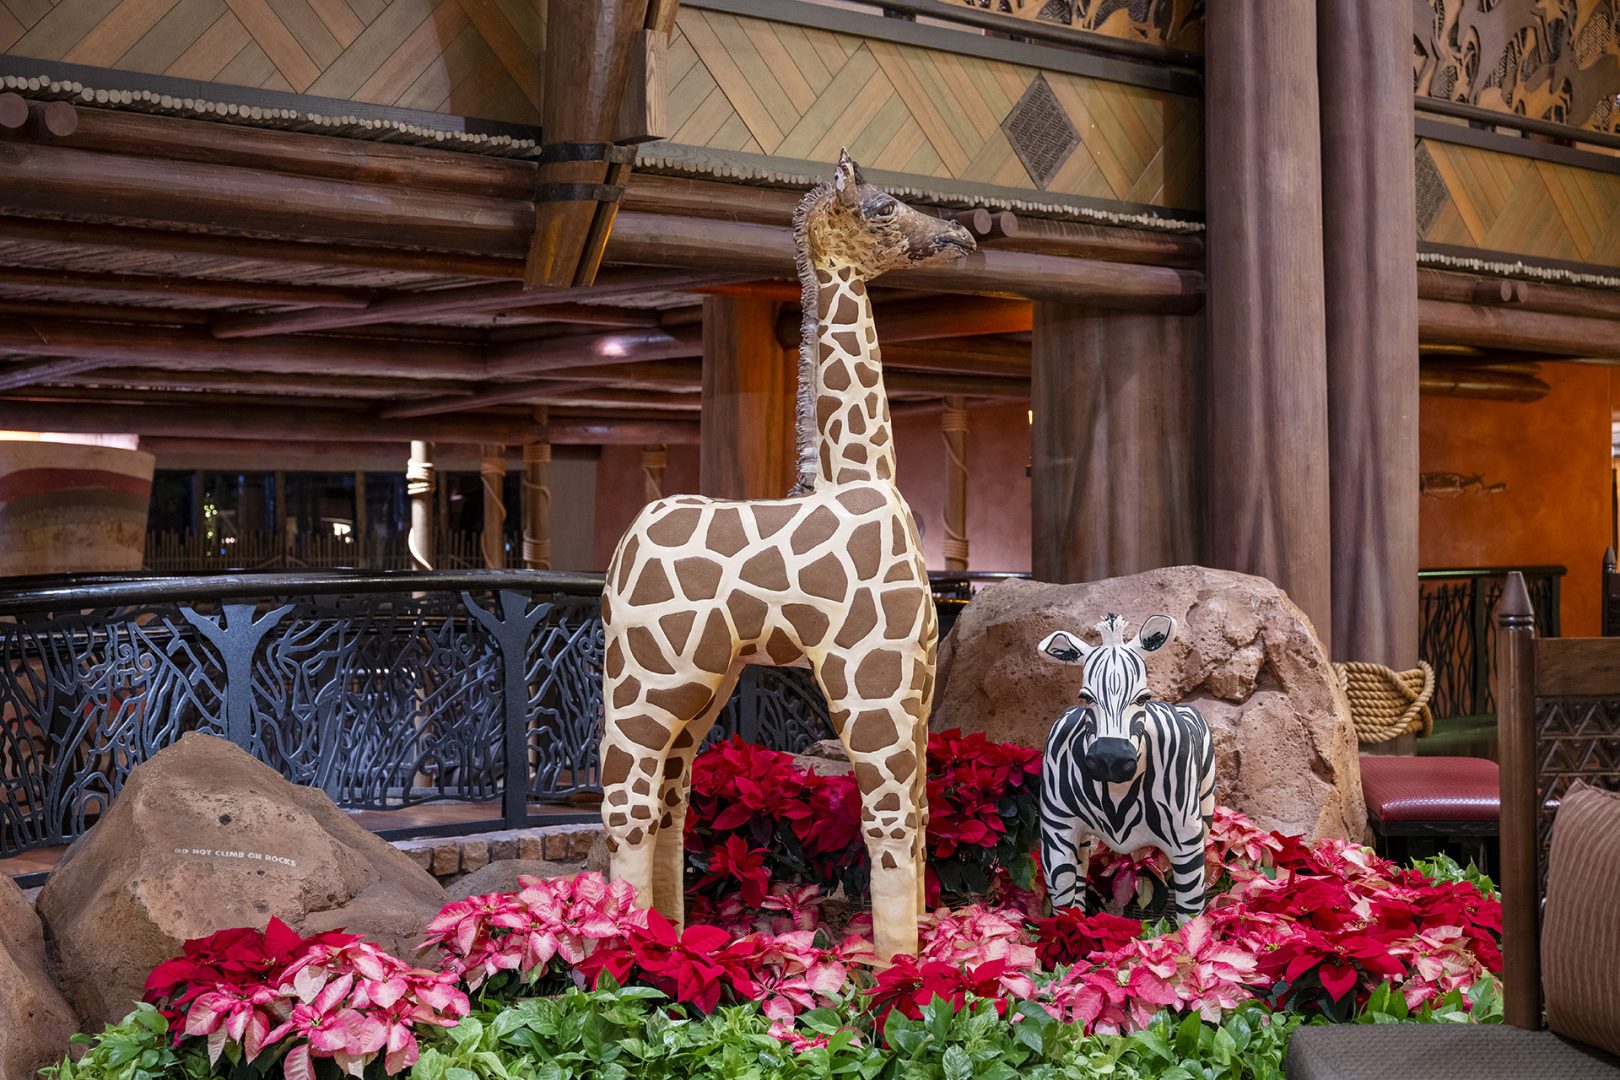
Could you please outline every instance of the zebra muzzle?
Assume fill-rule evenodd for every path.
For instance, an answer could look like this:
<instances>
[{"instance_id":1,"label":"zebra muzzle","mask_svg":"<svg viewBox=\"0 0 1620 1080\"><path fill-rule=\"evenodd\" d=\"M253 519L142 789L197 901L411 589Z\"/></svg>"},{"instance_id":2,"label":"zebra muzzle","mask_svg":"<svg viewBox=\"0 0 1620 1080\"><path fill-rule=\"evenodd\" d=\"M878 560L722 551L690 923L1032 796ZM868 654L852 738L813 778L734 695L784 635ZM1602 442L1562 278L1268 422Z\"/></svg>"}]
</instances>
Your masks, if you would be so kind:
<instances>
[{"instance_id":1,"label":"zebra muzzle","mask_svg":"<svg viewBox=\"0 0 1620 1080\"><path fill-rule=\"evenodd\" d=\"M1137 770L1138 762L1138 752L1132 740L1116 738L1098 738L1088 748L1083 758L1084 769L1095 779L1111 783L1120 783L1131 779Z\"/></svg>"}]
</instances>

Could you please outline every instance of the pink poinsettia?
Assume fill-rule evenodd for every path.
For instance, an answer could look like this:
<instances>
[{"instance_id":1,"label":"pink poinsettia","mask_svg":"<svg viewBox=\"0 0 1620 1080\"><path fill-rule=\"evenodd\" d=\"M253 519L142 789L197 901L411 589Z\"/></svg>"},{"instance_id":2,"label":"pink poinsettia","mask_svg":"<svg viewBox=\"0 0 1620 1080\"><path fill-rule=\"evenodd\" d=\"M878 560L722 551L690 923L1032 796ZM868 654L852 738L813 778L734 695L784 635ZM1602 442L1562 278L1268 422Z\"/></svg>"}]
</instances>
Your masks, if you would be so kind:
<instances>
[{"instance_id":1,"label":"pink poinsettia","mask_svg":"<svg viewBox=\"0 0 1620 1080\"><path fill-rule=\"evenodd\" d=\"M921 940L919 958L924 961L940 961L961 966L975 966L993 960L1003 961L1011 970L1028 971L1037 966L1036 950L1029 942L1026 922L1021 913L1008 909L991 909L975 905L954 911L941 909L923 918L920 930Z\"/></svg>"},{"instance_id":2,"label":"pink poinsettia","mask_svg":"<svg viewBox=\"0 0 1620 1080\"><path fill-rule=\"evenodd\" d=\"M808 931L795 931L780 935L754 934L735 942L725 950L726 957L747 970L764 1014L774 1020L785 1021L805 1010L833 1004L848 979L848 967L834 952L815 946L815 935Z\"/></svg>"}]
</instances>

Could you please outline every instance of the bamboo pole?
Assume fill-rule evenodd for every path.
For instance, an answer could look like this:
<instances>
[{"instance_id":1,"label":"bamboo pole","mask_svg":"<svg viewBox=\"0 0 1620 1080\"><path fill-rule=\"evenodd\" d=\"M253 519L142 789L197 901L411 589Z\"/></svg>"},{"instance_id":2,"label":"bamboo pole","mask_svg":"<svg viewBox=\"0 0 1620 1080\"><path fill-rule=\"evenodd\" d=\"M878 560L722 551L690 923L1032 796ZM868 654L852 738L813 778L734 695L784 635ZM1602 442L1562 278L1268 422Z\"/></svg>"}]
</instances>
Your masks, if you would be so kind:
<instances>
[{"instance_id":1,"label":"bamboo pole","mask_svg":"<svg viewBox=\"0 0 1620 1080\"><path fill-rule=\"evenodd\" d=\"M524 445L523 452L524 469L522 510L524 519L523 560L526 568L536 570L551 569L549 464L551 460L551 443L544 438ZM548 412L544 407L536 408L535 417L544 433L549 436Z\"/></svg>"},{"instance_id":2,"label":"bamboo pole","mask_svg":"<svg viewBox=\"0 0 1620 1080\"><path fill-rule=\"evenodd\" d=\"M488 569L501 569L505 567L504 534L506 511L504 500L504 485L506 473L505 447L500 444L486 444L484 448L479 470L483 489L483 521L482 548L484 567Z\"/></svg>"}]
</instances>

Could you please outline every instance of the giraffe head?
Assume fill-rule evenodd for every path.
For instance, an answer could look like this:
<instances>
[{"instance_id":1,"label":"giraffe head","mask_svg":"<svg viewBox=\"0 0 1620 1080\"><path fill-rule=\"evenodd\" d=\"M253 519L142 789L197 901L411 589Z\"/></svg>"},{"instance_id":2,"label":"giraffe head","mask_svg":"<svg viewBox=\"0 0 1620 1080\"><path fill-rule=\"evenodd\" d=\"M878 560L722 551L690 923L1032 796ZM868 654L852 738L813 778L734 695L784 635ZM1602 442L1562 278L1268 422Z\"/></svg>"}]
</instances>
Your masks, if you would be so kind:
<instances>
[{"instance_id":1,"label":"giraffe head","mask_svg":"<svg viewBox=\"0 0 1620 1080\"><path fill-rule=\"evenodd\" d=\"M1095 627L1102 636L1100 645L1090 646L1075 633L1059 630L1047 636L1038 646L1039 651L1058 662L1083 665L1082 685L1078 697L1086 716L1076 729L1075 755L1090 774L1098 779L1117 784L1132 779L1140 769L1146 730L1146 707L1151 697L1147 684L1145 657L1161 648L1175 634L1176 621L1165 615L1155 615L1144 621L1137 636L1126 642L1124 619L1111 613Z\"/></svg>"},{"instance_id":2,"label":"giraffe head","mask_svg":"<svg viewBox=\"0 0 1620 1080\"><path fill-rule=\"evenodd\" d=\"M974 237L961 225L920 212L866 182L859 167L845 150L841 152L834 177L811 191L800 204L794 221L804 239L804 254L814 268L829 270L851 267L860 278L870 279L890 269L921 266L953 260L976 250Z\"/></svg>"}]
</instances>

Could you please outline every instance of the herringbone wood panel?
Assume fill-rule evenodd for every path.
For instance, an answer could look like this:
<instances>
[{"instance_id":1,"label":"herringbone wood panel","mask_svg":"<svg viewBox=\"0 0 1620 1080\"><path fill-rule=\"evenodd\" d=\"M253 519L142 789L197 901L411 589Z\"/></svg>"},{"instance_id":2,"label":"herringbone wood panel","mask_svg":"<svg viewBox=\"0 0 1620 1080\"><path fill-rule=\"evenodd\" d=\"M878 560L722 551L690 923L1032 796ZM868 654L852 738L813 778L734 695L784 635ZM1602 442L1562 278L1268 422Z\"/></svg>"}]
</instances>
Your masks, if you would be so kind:
<instances>
[{"instance_id":1,"label":"herringbone wood panel","mask_svg":"<svg viewBox=\"0 0 1620 1080\"><path fill-rule=\"evenodd\" d=\"M1187 209L1201 207L1202 113L1198 100L1015 64L683 7L669 55L671 141L687 145L815 161L832 161L842 145L869 167L951 179ZM1036 78L1044 78L1080 141L1043 188L1031 176L1002 126Z\"/></svg>"},{"instance_id":2,"label":"herringbone wood panel","mask_svg":"<svg viewBox=\"0 0 1620 1080\"><path fill-rule=\"evenodd\" d=\"M538 123L538 57L544 29L530 0L0 0L0 50L13 55L285 91L525 123Z\"/></svg>"},{"instance_id":3,"label":"herringbone wood panel","mask_svg":"<svg viewBox=\"0 0 1620 1080\"><path fill-rule=\"evenodd\" d=\"M1422 236L1426 241L1546 258L1611 266L1620 265L1620 176L1465 146L1423 140L1447 195Z\"/></svg>"}]
</instances>

